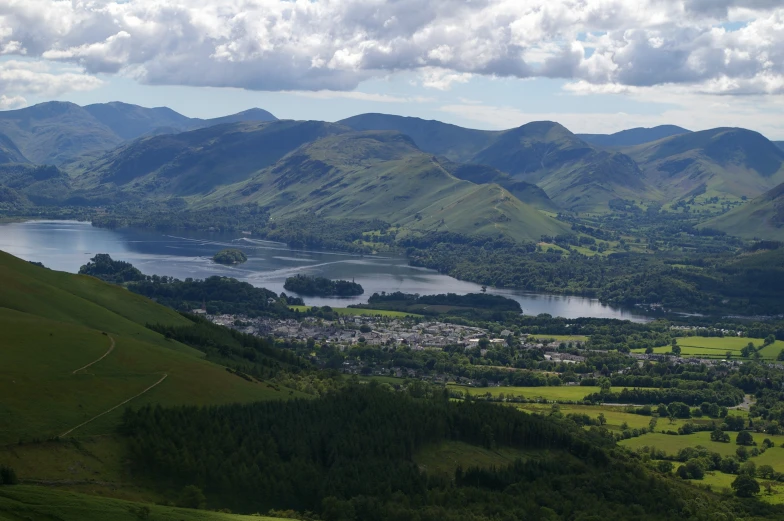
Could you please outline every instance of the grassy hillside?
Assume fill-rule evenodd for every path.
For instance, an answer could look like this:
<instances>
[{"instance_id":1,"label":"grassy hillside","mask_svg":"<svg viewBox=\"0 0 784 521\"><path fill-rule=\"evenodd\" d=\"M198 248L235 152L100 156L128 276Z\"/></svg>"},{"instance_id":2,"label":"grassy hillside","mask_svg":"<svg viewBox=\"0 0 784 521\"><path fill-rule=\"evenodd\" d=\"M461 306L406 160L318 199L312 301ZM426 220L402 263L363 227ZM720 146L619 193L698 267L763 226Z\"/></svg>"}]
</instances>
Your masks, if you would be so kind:
<instances>
[{"instance_id":1,"label":"grassy hillside","mask_svg":"<svg viewBox=\"0 0 784 521\"><path fill-rule=\"evenodd\" d=\"M108 197L150 199L205 194L216 187L246 180L250 174L268 166L303 144L327 135L348 131L344 128L330 123L301 121L281 121L277 122L244 122L221 125L173 135L161 135L141 139L122 146L94 160L70 164L67 168L75 177L75 187L94 196L102 194Z\"/></svg>"},{"instance_id":2,"label":"grassy hillside","mask_svg":"<svg viewBox=\"0 0 784 521\"><path fill-rule=\"evenodd\" d=\"M633 146L651 142L666 138L671 136L689 133L690 131L681 127L673 125L661 125L650 128L644 128L640 127L626 130L611 134L578 134L577 137L590 144L605 147Z\"/></svg>"},{"instance_id":3,"label":"grassy hillside","mask_svg":"<svg viewBox=\"0 0 784 521\"><path fill-rule=\"evenodd\" d=\"M31 486L0 487L0 521L37 520L80 521L137 521L141 519L150 519L158 521L271 521L276 518L253 516L245 516L199 510L176 508L150 504L144 505L132 502ZM143 518L145 508L150 510Z\"/></svg>"},{"instance_id":4,"label":"grassy hillside","mask_svg":"<svg viewBox=\"0 0 784 521\"><path fill-rule=\"evenodd\" d=\"M784 241L784 183L762 195L727 213L712 219L702 224L701 227L721 230L733 235L750 239L758 238L771 240Z\"/></svg>"},{"instance_id":5,"label":"grassy hillside","mask_svg":"<svg viewBox=\"0 0 784 521\"><path fill-rule=\"evenodd\" d=\"M635 163L623 154L597 151L559 124L551 122L535 122L502 133L486 148L472 158L473 162L488 165L508 173L516 179L537 184L559 207L580 212L597 212L607 210L608 201L619 198L631 199L652 196Z\"/></svg>"},{"instance_id":6,"label":"grassy hillside","mask_svg":"<svg viewBox=\"0 0 784 521\"><path fill-rule=\"evenodd\" d=\"M3 134L0 134L0 164L13 163L27 163L28 161L20 151L14 142L7 136Z\"/></svg>"},{"instance_id":7,"label":"grassy hillside","mask_svg":"<svg viewBox=\"0 0 784 521\"><path fill-rule=\"evenodd\" d=\"M91 419L96 419L69 434L77 436L110 432L120 419L124 407L102 414L127 401L136 406L146 403L177 404L211 404L288 397L262 383L252 383L231 374L223 368L202 359L202 353L164 337L144 327L145 322L185 326L189 322L172 311L120 287L109 285L94 278L50 271L0 252L0 329L4 331L0 359L0 395L4 396L0 410L0 445L23 440L44 439L63 434Z\"/></svg>"},{"instance_id":8,"label":"grassy hillside","mask_svg":"<svg viewBox=\"0 0 784 521\"><path fill-rule=\"evenodd\" d=\"M453 161L464 162L489 145L498 132L469 129L433 120L374 113L356 115L338 122L340 124L358 131L377 130L393 130L409 136L420 149L426 152L445 157Z\"/></svg>"},{"instance_id":9,"label":"grassy hillside","mask_svg":"<svg viewBox=\"0 0 784 521\"><path fill-rule=\"evenodd\" d=\"M6 135L12 140L27 159L35 163L44 164L59 164L87 151L111 149L123 140L109 128L94 117L86 110L72 103L60 102L48 102L18 110L0 111L0 132Z\"/></svg>"},{"instance_id":10,"label":"grassy hillside","mask_svg":"<svg viewBox=\"0 0 784 521\"><path fill-rule=\"evenodd\" d=\"M672 199L704 195L708 197L756 197L784 181L784 152L758 133L739 128L720 128L676 136L623 150L638 163L649 181Z\"/></svg>"},{"instance_id":11,"label":"grassy hillside","mask_svg":"<svg viewBox=\"0 0 784 521\"><path fill-rule=\"evenodd\" d=\"M328 137L298 149L245 182L219 190L207 197L203 204L229 204L256 203L271 210L274 220L310 213L327 218L380 219L395 225L402 225L406 232L447 231L483 235L503 233L519 239L537 239L543 234L557 234L566 231L565 226L515 198L506 190L494 184L478 185L455 178L433 157L420 151L409 137L389 131L340 134Z\"/></svg>"},{"instance_id":12,"label":"grassy hillside","mask_svg":"<svg viewBox=\"0 0 784 521\"><path fill-rule=\"evenodd\" d=\"M54 204L65 201L69 196L71 188L71 180L69 176L54 166L42 166L20 163L12 163L10 164L0 164L0 185L15 191L22 199L25 204Z\"/></svg>"}]
</instances>

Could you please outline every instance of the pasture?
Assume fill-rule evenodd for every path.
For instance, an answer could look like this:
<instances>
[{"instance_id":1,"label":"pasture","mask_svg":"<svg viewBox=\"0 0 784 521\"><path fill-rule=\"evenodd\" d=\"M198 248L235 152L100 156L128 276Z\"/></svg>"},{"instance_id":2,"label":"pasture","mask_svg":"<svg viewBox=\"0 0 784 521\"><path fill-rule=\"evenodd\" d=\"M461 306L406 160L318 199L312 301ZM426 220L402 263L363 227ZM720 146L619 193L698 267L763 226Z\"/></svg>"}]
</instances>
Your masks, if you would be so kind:
<instances>
[{"instance_id":1,"label":"pasture","mask_svg":"<svg viewBox=\"0 0 784 521\"><path fill-rule=\"evenodd\" d=\"M595 386L554 386L532 387L472 387L453 384L448 384L447 387L451 390L460 391L466 394L477 396L485 395L489 392L494 398L503 393L506 397L523 397L527 399L537 399L539 398L550 401L582 401L586 395L600 391L600 388Z\"/></svg>"},{"instance_id":2,"label":"pasture","mask_svg":"<svg viewBox=\"0 0 784 521\"><path fill-rule=\"evenodd\" d=\"M681 348L681 357L691 356L709 358L725 359L729 351L733 358L740 358L740 351L751 341L758 349L763 345L764 339L760 339L741 337L706 337L693 336L677 338L678 344ZM765 359L775 359L784 346L784 342L778 341L760 350L760 354ZM671 352L671 346L654 347L654 353L662 354ZM643 353L644 349L638 349L633 352Z\"/></svg>"},{"instance_id":3,"label":"pasture","mask_svg":"<svg viewBox=\"0 0 784 521\"><path fill-rule=\"evenodd\" d=\"M646 446L663 450L669 455L673 455L683 448L702 446L713 452L719 453L723 456L735 456L738 447L735 443L736 432L729 433L732 441L725 443L711 441L709 432L699 432L689 435L674 436L660 433L662 427L658 425L657 432L618 442L623 446L634 449ZM762 446L762 442L766 437L776 445L758 456L750 458L757 466L769 464L778 472L784 472L784 435L773 435L753 433L753 437L758 446ZM660 420L660 424L664 422Z\"/></svg>"},{"instance_id":4,"label":"pasture","mask_svg":"<svg viewBox=\"0 0 784 521\"><path fill-rule=\"evenodd\" d=\"M377 316L394 318L417 317L421 317L421 315L396 311L382 310L359 308L330 308L336 313L343 316ZM305 312L312 308L309 306L289 306L290 309L301 312Z\"/></svg>"},{"instance_id":5,"label":"pasture","mask_svg":"<svg viewBox=\"0 0 784 521\"><path fill-rule=\"evenodd\" d=\"M588 341L589 337L584 335L559 335L539 334L534 335L530 335L528 339L536 339L541 341L550 340L567 343L570 342L578 342L582 343Z\"/></svg>"}]
</instances>

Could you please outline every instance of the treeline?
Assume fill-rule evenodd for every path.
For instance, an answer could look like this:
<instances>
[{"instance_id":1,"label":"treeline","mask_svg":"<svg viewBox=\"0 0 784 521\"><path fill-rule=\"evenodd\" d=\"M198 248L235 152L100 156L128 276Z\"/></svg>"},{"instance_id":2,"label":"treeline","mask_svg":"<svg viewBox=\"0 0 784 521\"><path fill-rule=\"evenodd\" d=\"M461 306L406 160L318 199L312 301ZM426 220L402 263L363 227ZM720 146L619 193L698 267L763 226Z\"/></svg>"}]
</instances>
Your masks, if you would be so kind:
<instances>
[{"instance_id":1,"label":"treeline","mask_svg":"<svg viewBox=\"0 0 784 521\"><path fill-rule=\"evenodd\" d=\"M141 281L130 283L127 288L134 292L157 301L159 303L180 311L189 311L202 308L204 304L208 314L242 314L250 317L269 316L294 316L288 305L303 305L302 299L281 294L280 297L270 290L255 287L249 283L226 277L214 276L202 280L188 278L183 281L172 277L152 275Z\"/></svg>"},{"instance_id":2,"label":"treeline","mask_svg":"<svg viewBox=\"0 0 784 521\"><path fill-rule=\"evenodd\" d=\"M784 250L766 251L752 255L679 253L655 254L619 253L607 255L585 256L574 250L567 254L552 250L539 254L529 245L490 241L458 241L456 237L433 236L428 239L411 240L407 253L412 265L434 269L460 279L495 287L590 296L608 304L628 306L658 304L667 309L714 312L735 310L744 314L775 314L781 309L784 280ZM778 281L768 286L764 281Z\"/></svg>"},{"instance_id":3,"label":"treeline","mask_svg":"<svg viewBox=\"0 0 784 521\"><path fill-rule=\"evenodd\" d=\"M611 439L594 427L588 432L567 421L525 414L512 408L472 402L455 402L433 389L413 385L409 393L393 393L373 384L351 388L316 400L262 403L204 408L185 407L165 409L149 406L125 413L121 431L126 437L135 472L171 487L196 486L205 492L209 508L227 508L242 512L290 511L293 518L316 518L326 521L387 521L407 519L426 521L486 521L504 519L604 519L608 520L689 518L696 512L713 519L720 514L743 517L751 513L764 519L782 515L781 507L724 501L649 471L633 459L610 450ZM502 446L548 451L546 458L521 459L503 468L458 468L453 479L423 472L415 462L418 452L448 440L460 441L493 449Z\"/></svg>"},{"instance_id":4,"label":"treeline","mask_svg":"<svg viewBox=\"0 0 784 521\"><path fill-rule=\"evenodd\" d=\"M618 392L595 393L587 395L585 399L590 402L599 403L648 404L667 404L678 402L693 406L699 405L706 402L728 407L735 406L743 402L744 395L743 391L723 382L716 382L706 389L691 390L679 388L657 389L641 389L635 388L631 389L625 388Z\"/></svg>"},{"instance_id":5,"label":"treeline","mask_svg":"<svg viewBox=\"0 0 784 521\"><path fill-rule=\"evenodd\" d=\"M312 276L299 274L287 278L284 283L284 289L303 295L329 297L333 296L344 297L361 295L365 292L361 285L353 281L339 280L332 280L324 277Z\"/></svg>"}]
</instances>

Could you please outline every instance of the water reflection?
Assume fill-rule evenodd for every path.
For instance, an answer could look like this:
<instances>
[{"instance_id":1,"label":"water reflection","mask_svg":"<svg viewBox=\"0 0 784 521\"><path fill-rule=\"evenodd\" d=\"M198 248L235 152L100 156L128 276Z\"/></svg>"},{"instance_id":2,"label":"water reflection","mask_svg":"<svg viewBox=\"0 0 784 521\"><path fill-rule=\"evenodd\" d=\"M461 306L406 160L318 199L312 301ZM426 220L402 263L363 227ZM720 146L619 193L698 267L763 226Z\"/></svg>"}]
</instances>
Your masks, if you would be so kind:
<instances>
[{"instance_id":1,"label":"water reflection","mask_svg":"<svg viewBox=\"0 0 784 521\"><path fill-rule=\"evenodd\" d=\"M370 294L383 291L428 294L451 292L461 294L481 291L480 285L454 279L431 270L408 266L406 258L394 256L362 256L343 253L291 249L284 244L241 237L204 233L185 233L170 235L141 230L111 230L92 227L89 223L66 221L35 221L0 225L0 249L27 260L40 262L52 269L75 272L97 253L109 253L113 258L130 262L147 274L167 275L179 278L203 278L213 275L230 276L281 293L286 278L298 273L314 274L335 279L355 280L365 288L365 295L351 298L307 298L307 304L340 306L365 302ZM646 322L646 316L632 311L606 306L594 299L489 288L488 292L519 300L526 314L535 315L542 313L569 318L586 317L615 318ZM248 262L240 266L225 266L213 263L210 258L216 251L229 246L242 249L248 255Z\"/></svg>"}]
</instances>

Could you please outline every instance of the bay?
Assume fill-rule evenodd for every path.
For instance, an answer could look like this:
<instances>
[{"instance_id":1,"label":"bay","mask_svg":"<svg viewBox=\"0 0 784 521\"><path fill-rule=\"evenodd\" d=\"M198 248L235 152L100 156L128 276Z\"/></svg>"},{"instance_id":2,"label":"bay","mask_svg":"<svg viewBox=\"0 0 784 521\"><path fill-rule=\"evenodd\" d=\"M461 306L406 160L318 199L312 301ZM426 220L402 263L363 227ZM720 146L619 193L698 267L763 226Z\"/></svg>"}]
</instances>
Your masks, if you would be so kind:
<instances>
[{"instance_id":1,"label":"bay","mask_svg":"<svg viewBox=\"0 0 784 521\"><path fill-rule=\"evenodd\" d=\"M348 298L323 298L305 297L308 305L344 307L350 304L367 302L368 295L382 291L426 294L447 293L463 294L481 292L481 286L444 275L432 270L409 266L405 257L392 255L363 256L344 253L293 249L284 244L216 233L188 233L166 234L148 230L126 229L112 230L93 227L90 223L71 221L30 221L0 225L0 249L25 260L40 262L51 269L75 273L97 253L109 253L113 259L130 262L144 273L171 276L178 278L204 278L214 275L233 277L278 293L284 292L283 284L286 278L299 273L357 281L366 290L363 296ZM643 322L651 319L638 311L607 306L597 300L583 297L532 293L512 290L488 288L488 293L502 295L520 302L525 314L536 315L543 313L568 318L588 317L621 319ZM248 257L248 262L238 266L224 266L213 262L211 258L217 251L227 247L240 248Z\"/></svg>"}]
</instances>

